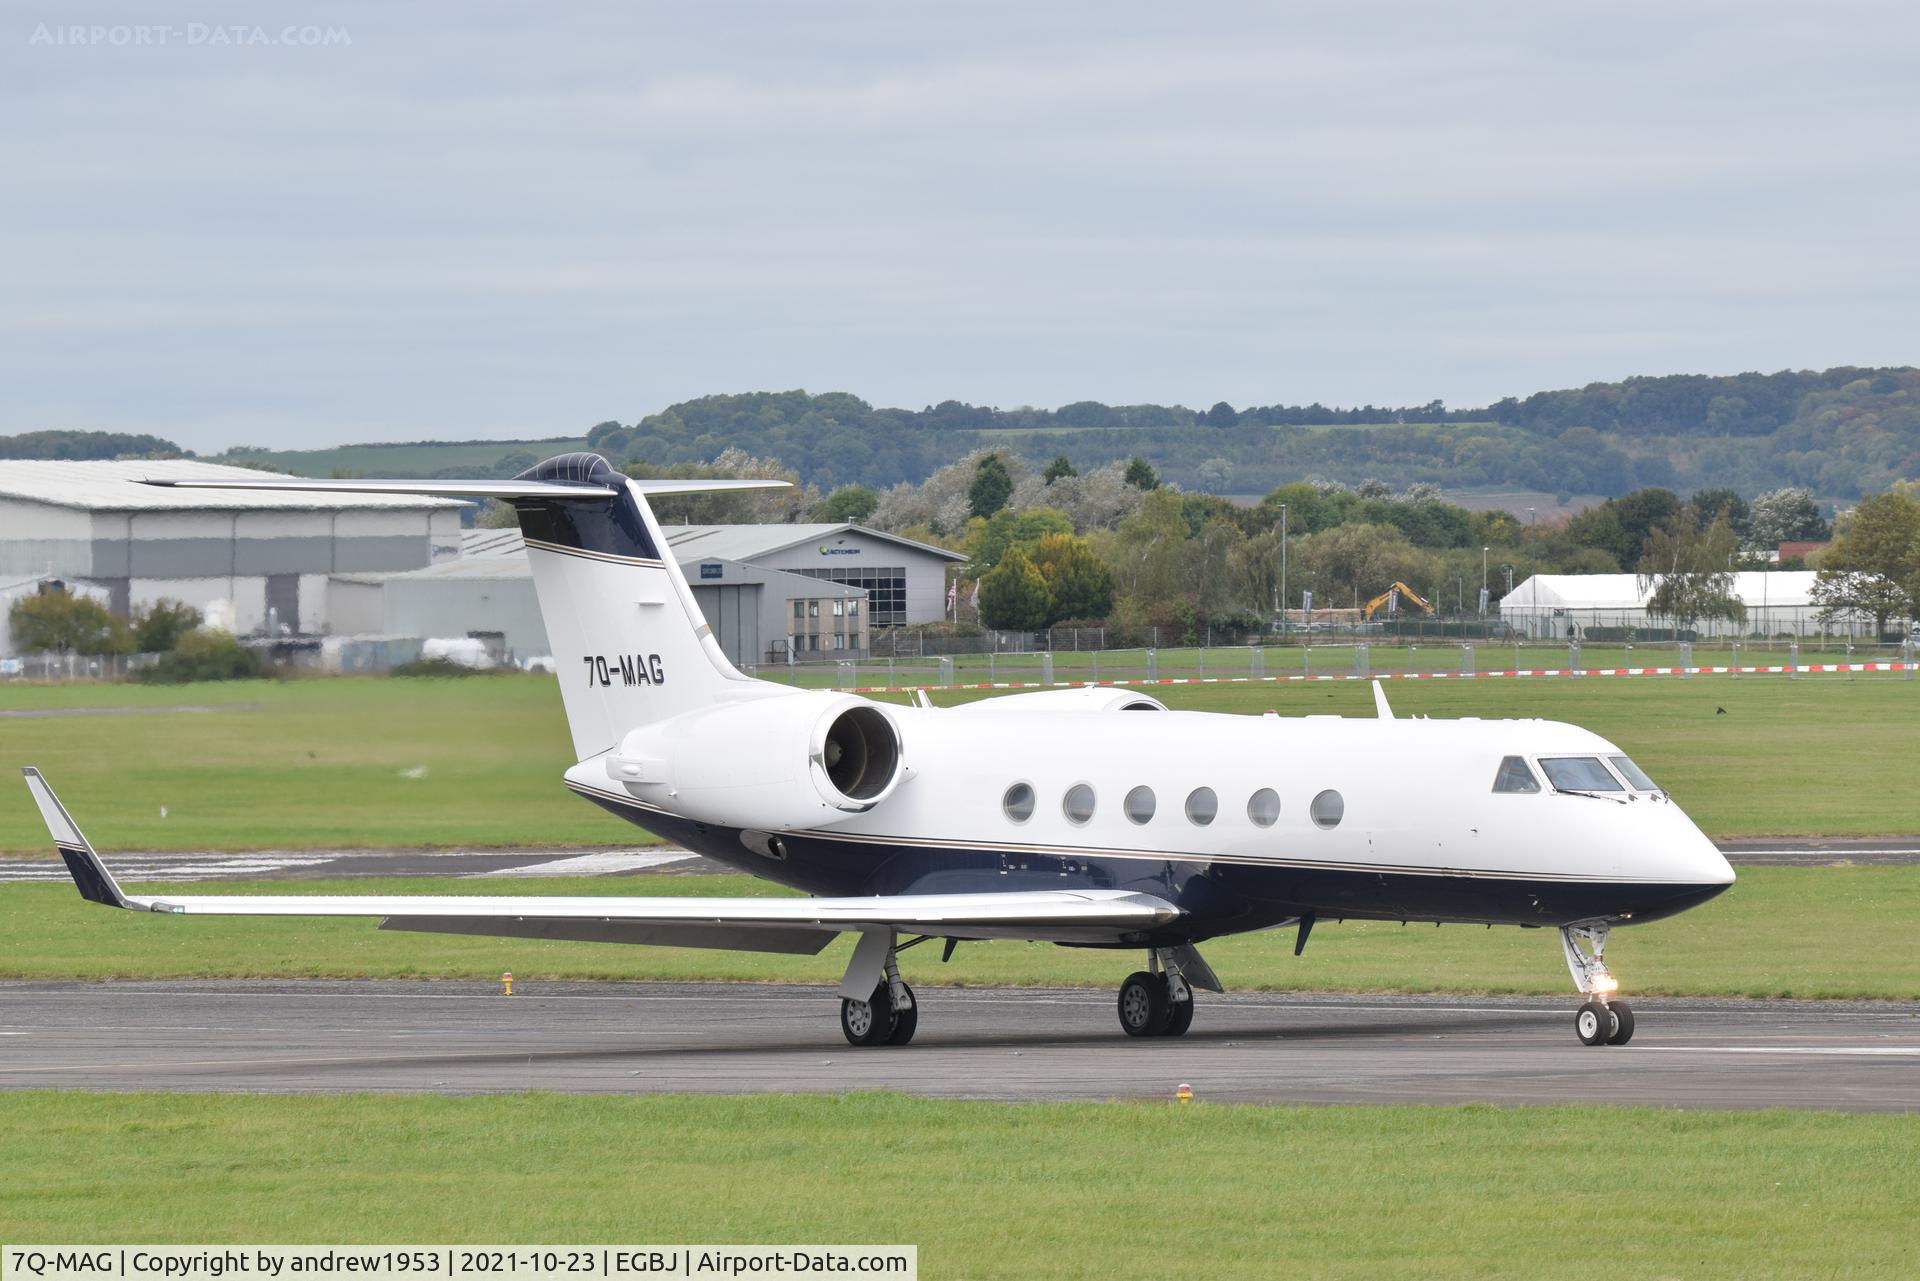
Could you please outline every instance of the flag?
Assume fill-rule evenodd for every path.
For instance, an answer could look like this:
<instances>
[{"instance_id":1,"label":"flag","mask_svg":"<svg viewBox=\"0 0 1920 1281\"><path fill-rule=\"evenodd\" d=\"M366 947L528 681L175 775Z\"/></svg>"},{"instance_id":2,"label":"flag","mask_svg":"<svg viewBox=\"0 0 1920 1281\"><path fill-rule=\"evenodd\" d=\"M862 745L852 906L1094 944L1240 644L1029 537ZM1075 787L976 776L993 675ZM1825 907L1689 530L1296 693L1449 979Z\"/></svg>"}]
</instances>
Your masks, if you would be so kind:
<instances>
[{"instance_id":1,"label":"flag","mask_svg":"<svg viewBox=\"0 0 1920 1281\"><path fill-rule=\"evenodd\" d=\"M1310 614L1312 609L1313 595L1312 590L1303 590L1302 595L1302 608L1303 612Z\"/></svg>"},{"instance_id":2,"label":"flag","mask_svg":"<svg viewBox=\"0 0 1920 1281\"><path fill-rule=\"evenodd\" d=\"M1399 590L1396 588L1390 590L1389 597L1387 602L1389 615L1391 616L1397 613L1397 606L1399 598Z\"/></svg>"}]
</instances>

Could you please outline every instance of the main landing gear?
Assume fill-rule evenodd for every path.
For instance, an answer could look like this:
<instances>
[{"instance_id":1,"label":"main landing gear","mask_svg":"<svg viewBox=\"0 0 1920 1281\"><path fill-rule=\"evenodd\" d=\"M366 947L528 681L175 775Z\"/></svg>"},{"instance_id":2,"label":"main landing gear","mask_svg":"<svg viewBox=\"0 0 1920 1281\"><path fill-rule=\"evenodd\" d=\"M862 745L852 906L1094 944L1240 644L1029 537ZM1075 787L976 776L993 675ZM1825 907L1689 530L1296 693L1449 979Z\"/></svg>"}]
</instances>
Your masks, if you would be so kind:
<instances>
[{"instance_id":1,"label":"main landing gear","mask_svg":"<svg viewBox=\"0 0 1920 1281\"><path fill-rule=\"evenodd\" d=\"M1149 950L1147 970L1132 973L1119 988L1118 1016L1124 1032L1132 1037L1181 1036L1192 1026L1195 985L1221 991L1217 978L1190 944L1174 948L1157 948Z\"/></svg>"},{"instance_id":2,"label":"main landing gear","mask_svg":"<svg viewBox=\"0 0 1920 1281\"><path fill-rule=\"evenodd\" d=\"M1575 1030L1582 1043L1589 1046L1624 1045L1631 1039L1634 1029L1634 1015L1625 1002L1613 998L1619 986L1606 967L1603 954L1610 927L1603 925L1561 927L1560 934L1568 966L1578 991L1588 998L1576 1011ZM1581 940L1587 942L1588 950L1582 950Z\"/></svg>"},{"instance_id":3,"label":"main landing gear","mask_svg":"<svg viewBox=\"0 0 1920 1281\"><path fill-rule=\"evenodd\" d=\"M840 1018L843 1034L853 1046L907 1045L917 1029L917 1003L910 987L902 979L898 970L896 936L889 932L863 934L856 948L841 988L842 994ZM845 995L849 990L865 993L857 998Z\"/></svg>"}]
</instances>

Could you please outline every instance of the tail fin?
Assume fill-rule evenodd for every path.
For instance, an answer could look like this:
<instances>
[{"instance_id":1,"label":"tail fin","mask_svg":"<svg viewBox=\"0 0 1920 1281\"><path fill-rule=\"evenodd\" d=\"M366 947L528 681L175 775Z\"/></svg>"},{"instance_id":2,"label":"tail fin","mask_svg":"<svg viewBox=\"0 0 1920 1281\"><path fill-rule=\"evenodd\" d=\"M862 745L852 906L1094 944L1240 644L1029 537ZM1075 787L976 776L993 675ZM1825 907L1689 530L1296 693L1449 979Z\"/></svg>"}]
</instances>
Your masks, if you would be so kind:
<instances>
[{"instance_id":1,"label":"tail fin","mask_svg":"<svg viewBox=\"0 0 1920 1281\"><path fill-rule=\"evenodd\" d=\"M643 495L655 483L629 480L596 454L569 454L551 459L522 474L517 480L601 485L614 492L598 502L530 495L514 498L543 618L552 647L578 759L612 749L630 729L711 703L731 692L751 693L760 686L733 667L707 623ZM708 482L675 487L677 491L730 485Z\"/></svg>"},{"instance_id":2,"label":"tail fin","mask_svg":"<svg viewBox=\"0 0 1920 1281\"><path fill-rule=\"evenodd\" d=\"M541 614L551 644L577 760L608 751L632 728L734 696L752 697L773 690L734 669L707 623L646 501L646 494L784 487L785 482L761 480L637 481L622 475L598 454L578 453L550 458L509 481L311 480L279 477L145 482L179 487L494 496L513 503L523 532Z\"/></svg>"}]
</instances>

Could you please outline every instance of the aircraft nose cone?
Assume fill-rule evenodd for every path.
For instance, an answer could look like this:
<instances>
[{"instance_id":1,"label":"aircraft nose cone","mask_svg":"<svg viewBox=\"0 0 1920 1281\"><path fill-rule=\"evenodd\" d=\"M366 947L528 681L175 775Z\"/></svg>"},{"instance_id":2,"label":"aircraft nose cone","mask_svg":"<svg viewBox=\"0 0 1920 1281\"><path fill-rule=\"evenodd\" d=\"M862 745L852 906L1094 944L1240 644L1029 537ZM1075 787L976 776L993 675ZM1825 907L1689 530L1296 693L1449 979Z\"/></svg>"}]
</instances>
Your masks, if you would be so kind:
<instances>
[{"instance_id":1,"label":"aircraft nose cone","mask_svg":"<svg viewBox=\"0 0 1920 1281\"><path fill-rule=\"evenodd\" d=\"M1733 868L1717 846L1696 828L1690 842L1675 861L1684 871L1685 879L1693 883L1726 887L1737 879Z\"/></svg>"}]
</instances>

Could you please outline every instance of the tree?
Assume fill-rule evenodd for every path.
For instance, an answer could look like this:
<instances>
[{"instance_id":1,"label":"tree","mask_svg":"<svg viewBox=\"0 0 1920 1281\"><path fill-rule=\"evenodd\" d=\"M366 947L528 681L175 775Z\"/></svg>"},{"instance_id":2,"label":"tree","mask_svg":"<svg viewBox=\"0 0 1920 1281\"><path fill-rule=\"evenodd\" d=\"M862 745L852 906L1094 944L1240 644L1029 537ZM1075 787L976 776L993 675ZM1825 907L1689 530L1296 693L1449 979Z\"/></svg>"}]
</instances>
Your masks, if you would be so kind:
<instances>
[{"instance_id":1,"label":"tree","mask_svg":"<svg viewBox=\"0 0 1920 1281\"><path fill-rule=\"evenodd\" d=\"M125 623L93 599L60 590L47 590L15 600L8 613L15 645L26 652L69 652L88 656L126 653L131 642Z\"/></svg>"},{"instance_id":2,"label":"tree","mask_svg":"<svg viewBox=\"0 0 1920 1281\"><path fill-rule=\"evenodd\" d=\"M1048 464L1042 474L1044 484L1051 486L1056 480L1079 475L1078 471L1065 454L1058 454Z\"/></svg>"},{"instance_id":3,"label":"tree","mask_svg":"<svg viewBox=\"0 0 1920 1281\"><path fill-rule=\"evenodd\" d=\"M1069 534L1049 534L1039 540L1031 559L1047 584L1050 600L1048 625L1064 619L1083 620L1105 618L1113 608L1114 586L1112 574L1085 539Z\"/></svg>"},{"instance_id":4,"label":"tree","mask_svg":"<svg viewBox=\"0 0 1920 1281\"><path fill-rule=\"evenodd\" d=\"M1049 618L1050 602L1046 580L1024 551L1013 546L995 568L979 581L981 622L988 627L998 629L1032 631L1045 626Z\"/></svg>"},{"instance_id":5,"label":"tree","mask_svg":"<svg viewBox=\"0 0 1920 1281\"><path fill-rule=\"evenodd\" d=\"M982 457L976 467L973 480L968 490L969 511L972 516L984 518L990 517L1005 507L1013 491L1013 482L1005 463L998 454L989 454Z\"/></svg>"},{"instance_id":6,"label":"tree","mask_svg":"<svg viewBox=\"0 0 1920 1281\"><path fill-rule=\"evenodd\" d=\"M1727 515L1736 537L1744 544L1750 532L1751 508L1738 491L1728 488L1715 488L1696 491L1687 503L1693 509L1697 525L1705 529L1723 512Z\"/></svg>"},{"instance_id":7,"label":"tree","mask_svg":"<svg viewBox=\"0 0 1920 1281\"><path fill-rule=\"evenodd\" d=\"M203 620L201 611L191 605L163 597L147 605L136 607L132 618L132 640L134 649L141 653L162 653L172 650L182 635L199 627Z\"/></svg>"},{"instance_id":8,"label":"tree","mask_svg":"<svg viewBox=\"0 0 1920 1281\"><path fill-rule=\"evenodd\" d=\"M1239 413L1228 402L1222 401L1216 403L1199 417L1205 425L1224 428L1236 426L1240 418Z\"/></svg>"},{"instance_id":9,"label":"tree","mask_svg":"<svg viewBox=\"0 0 1920 1281\"><path fill-rule=\"evenodd\" d=\"M1036 507L1017 514L1011 508L1004 508L986 520L970 520L964 546L970 561L969 573L974 576L983 575L997 565L1008 549L1017 546L1030 555L1041 539L1049 535L1074 533L1072 523L1064 513L1052 508Z\"/></svg>"},{"instance_id":10,"label":"tree","mask_svg":"<svg viewBox=\"0 0 1920 1281\"><path fill-rule=\"evenodd\" d=\"M1910 494L1895 490L1866 499L1841 521L1832 546L1827 551L1811 594L1827 619L1854 612L1872 615L1877 631L1885 631L1889 618L1920 614L1920 503Z\"/></svg>"},{"instance_id":11,"label":"tree","mask_svg":"<svg viewBox=\"0 0 1920 1281\"><path fill-rule=\"evenodd\" d=\"M1790 487L1762 493L1752 503L1748 536L1749 546L1755 550L1774 551L1784 542L1818 542L1829 538L1831 529L1809 489Z\"/></svg>"},{"instance_id":12,"label":"tree","mask_svg":"<svg viewBox=\"0 0 1920 1281\"><path fill-rule=\"evenodd\" d=\"M1728 512L1724 507L1706 528L1700 528L1687 510L1679 511L1650 533L1638 570L1639 590L1649 593L1646 607L1648 614L1687 624L1703 619L1745 620L1745 606L1735 593L1732 562L1740 544Z\"/></svg>"},{"instance_id":13,"label":"tree","mask_svg":"<svg viewBox=\"0 0 1920 1281\"><path fill-rule=\"evenodd\" d=\"M832 492L816 511L822 520L830 522L863 523L870 517L878 506L880 495L874 490L857 484L840 487Z\"/></svg>"},{"instance_id":14,"label":"tree","mask_svg":"<svg viewBox=\"0 0 1920 1281\"><path fill-rule=\"evenodd\" d=\"M1305 587L1315 590L1317 606L1364 603L1399 580L1424 591L1438 577L1438 557L1413 546L1401 531L1391 525L1344 524L1297 541L1294 546L1296 580L1288 586L1297 606L1297 589Z\"/></svg>"},{"instance_id":15,"label":"tree","mask_svg":"<svg viewBox=\"0 0 1920 1281\"><path fill-rule=\"evenodd\" d=\"M1151 491L1159 487L1160 482L1152 466L1142 457L1136 455L1129 459L1124 475L1125 483L1141 491Z\"/></svg>"}]
</instances>

